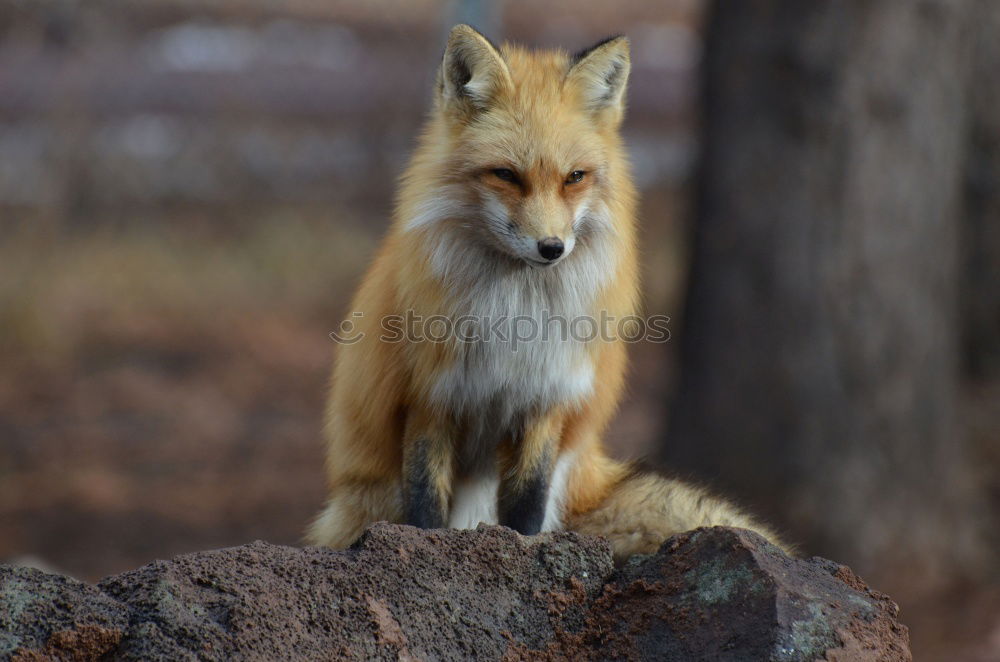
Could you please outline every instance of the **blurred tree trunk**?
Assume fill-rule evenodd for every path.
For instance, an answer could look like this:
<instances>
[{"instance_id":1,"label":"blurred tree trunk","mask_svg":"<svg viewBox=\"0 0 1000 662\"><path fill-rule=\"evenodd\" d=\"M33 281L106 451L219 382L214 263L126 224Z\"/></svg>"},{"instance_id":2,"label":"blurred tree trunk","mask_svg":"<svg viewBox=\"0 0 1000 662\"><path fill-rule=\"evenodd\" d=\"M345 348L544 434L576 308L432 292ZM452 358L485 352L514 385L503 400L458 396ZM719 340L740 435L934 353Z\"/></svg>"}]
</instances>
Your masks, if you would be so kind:
<instances>
[{"instance_id":1,"label":"blurred tree trunk","mask_svg":"<svg viewBox=\"0 0 1000 662\"><path fill-rule=\"evenodd\" d=\"M721 485L769 515L812 551L850 563L863 573L947 571L978 544L971 522L978 494L970 481L955 414L958 365L958 215L965 130L965 104L971 0L761 0L741 2L716 1L709 17L704 76L704 156L690 285L682 332L681 378L661 459L665 465Z\"/></svg>"},{"instance_id":2,"label":"blurred tree trunk","mask_svg":"<svg viewBox=\"0 0 1000 662\"><path fill-rule=\"evenodd\" d=\"M971 111L965 185L966 203L962 242L963 279L961 288L963 353L965 373L977 381L1000 379L1000 2L985 2L982 19L977 22L978 28L970 93Z\"/></svg>"}]
</instances>

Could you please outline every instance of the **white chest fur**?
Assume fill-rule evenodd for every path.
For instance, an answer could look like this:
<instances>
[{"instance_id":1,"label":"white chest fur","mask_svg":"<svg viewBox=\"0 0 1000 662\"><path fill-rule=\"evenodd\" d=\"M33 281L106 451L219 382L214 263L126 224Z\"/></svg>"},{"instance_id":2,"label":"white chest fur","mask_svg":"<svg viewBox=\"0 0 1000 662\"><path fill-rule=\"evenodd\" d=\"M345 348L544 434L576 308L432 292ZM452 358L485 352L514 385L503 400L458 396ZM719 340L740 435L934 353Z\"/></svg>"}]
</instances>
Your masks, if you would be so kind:
<instances>
[{"instance_id":1,"label":"white chest fur","mask_svg":"<svg viewBox=\"0 0 1000 662\"><path fill-rule=\"evenodd\" d=\"M594 370L583 343L572 341L545 341L517 342L490 340L460 345L456 361L438 371L430 397L434 403L455 414L465 414L487 410L507 420L529 410L544 410L556 406L574 404L589 395L593 389Z\"/></svg>"},{"instance_id":2,"label":"white chest fur","mask_svg":"<svg viewBox=\"0 0 1000 662\"><path fill-rule=\"evenodd\" d=\"M508 421L524 412L577 403L591 394L595 377L588 344L601 341L592 335L599 320L593 309L600 278L586 251L580 251L554 267L540 269L518 264L492 264L486 260L471 266L461 290L456 289L455 305L451 313L453 320L463 320L451 341L454 360L439 368L429 397L437 405L455 414L466 414L487 410ZM451 274L455 274L456 264L449 264Z\"/></svg>"},{"instance_id":3,"label":"white chest fur","mask_svg":"<svg viewBox=\"0 0 1000 662\"><path fill-rule=\"evenodd\" d=\"M471 341L465 333L451 334L451 361L441 365L433 377L428 398L438 407L457 416L488 410L501 424L513 422L519 414L579 402L592 392L595 375L588 344L602 341L588 332L602 322L595 305L599 291L611 281L616 270L614 238L609 207L599 202L579 207L575 224L574 250L554 266L537 268L505 255L479 237L448 225L445 220L466 213L482 219L507 218L505 209L498 212L464 207L460 197L443 190L416 207L408 229L419 233L434 277L448 290L450 305L448 316L458 329L462 319L484 332Z\"/></svg>"}]
</instances>

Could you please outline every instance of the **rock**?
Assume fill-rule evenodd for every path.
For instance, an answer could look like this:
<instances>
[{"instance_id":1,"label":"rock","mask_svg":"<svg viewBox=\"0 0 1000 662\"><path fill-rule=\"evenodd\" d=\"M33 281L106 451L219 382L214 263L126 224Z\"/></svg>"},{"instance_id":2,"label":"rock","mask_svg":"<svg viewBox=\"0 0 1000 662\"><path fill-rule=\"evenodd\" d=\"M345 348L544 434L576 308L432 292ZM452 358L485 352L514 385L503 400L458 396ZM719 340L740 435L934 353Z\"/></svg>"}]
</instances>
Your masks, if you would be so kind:
<instances>
[{"instance_id":1,"label":"rock","mask_svg":"<svg viewBox=\"0 0 1000 662\"><path fill-rule=\"evenodd\" d=\"M792 560L751 531L723 528L701 529L670 538L655 556L634 557L622 568L613 568L609 546L602 540L564 532L525 538L501 527L481 527L477 531L425 530L376 523L349 551L282 547L262 542L159 561L92 586L32 569L0 566L0 657L17 659L206 660L252 659L521 660L651 659L670 660L909 660L908 631L896 621L897 608L888 598L867 588L848 568L822 559Z\"/></svg>"},{"instance_id":2,"label":"rock","mask_svg":"<svg viewBox=\"0 0 1000 662\"><path fill-rule=\"evenodd\" d=\"M35 568L0 565L0 659L31 660L95 660L116 649L129 625L129 612L127 607L95 587L60 575L49 574Z\"/></svg>"}]
</instances>

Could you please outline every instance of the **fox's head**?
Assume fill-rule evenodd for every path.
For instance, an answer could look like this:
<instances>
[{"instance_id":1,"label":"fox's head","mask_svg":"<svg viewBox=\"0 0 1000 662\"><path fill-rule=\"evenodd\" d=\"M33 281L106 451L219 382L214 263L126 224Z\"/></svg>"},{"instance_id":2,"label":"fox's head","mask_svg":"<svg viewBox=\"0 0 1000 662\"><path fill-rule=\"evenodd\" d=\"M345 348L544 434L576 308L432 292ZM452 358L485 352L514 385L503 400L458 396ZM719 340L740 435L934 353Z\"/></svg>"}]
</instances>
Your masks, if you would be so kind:
<instances>
[{"instance_id":1,"label":"fox's head","mask_svg":"<svg viewBox=\"0 0 1000 662\"><path fill-rule=\"evenodd\" d=\"M612 37L572 57L562 52L532 52L506 44L499 48L469 26L459 25L451 31L437 79L435 109L405 182L403 214L407 229L441 225L451 234L500 254L523 268L552 266L567 258L590 235L611 230L614 195L630 197L625 161L618 131L624 112L624 95L630 69L628 42L625 37Z\"/></svg>"}]
</instances>

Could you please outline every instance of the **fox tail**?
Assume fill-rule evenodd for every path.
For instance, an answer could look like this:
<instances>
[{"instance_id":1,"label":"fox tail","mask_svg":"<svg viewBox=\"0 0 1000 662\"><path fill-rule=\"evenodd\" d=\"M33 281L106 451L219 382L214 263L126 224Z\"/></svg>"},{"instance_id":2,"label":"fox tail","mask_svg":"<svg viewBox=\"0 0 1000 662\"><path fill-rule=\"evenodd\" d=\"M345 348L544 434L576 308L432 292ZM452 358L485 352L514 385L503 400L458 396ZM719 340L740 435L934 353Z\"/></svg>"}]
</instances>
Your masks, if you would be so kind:
<instances>
[{"instance_id":1,"label":"fox tail","mask_svg":"<svg viewBox=\"0 0 1000 662\"><path fill-rule=\"evenodd\" d=\"M592 509L568 516L565 528L579 533L603 536L611 542L616 562L621 562L633 554L653 554L667 538L678 533L701 527L722 526L750 529L758 533L787 553L793 554L795 550L783 543L773 530L725 500L700 487L653 473L619 466L620 477L611 487L605 498Z\"/></svg>"}]
</instances>

